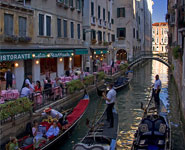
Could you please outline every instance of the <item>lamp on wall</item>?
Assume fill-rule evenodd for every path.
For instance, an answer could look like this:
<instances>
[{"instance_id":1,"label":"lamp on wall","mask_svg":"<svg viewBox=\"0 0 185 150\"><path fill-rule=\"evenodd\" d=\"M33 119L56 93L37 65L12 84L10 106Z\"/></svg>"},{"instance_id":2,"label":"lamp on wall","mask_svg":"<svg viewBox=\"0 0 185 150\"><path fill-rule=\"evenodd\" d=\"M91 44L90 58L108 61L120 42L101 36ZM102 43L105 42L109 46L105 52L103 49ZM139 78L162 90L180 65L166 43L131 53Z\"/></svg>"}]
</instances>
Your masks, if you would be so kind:
<instances>
[{"instance_id":1,"label":"lamp on wall","mask_svg":"<svg viewBox=\"0 0 185 150\"><path fill-rule=\"evenodd\" d=\"M90 57L92 60L92 55Z\"/></svg>"},{"instance_id":2,"label":"lamp on wall","mask_svg":"<svg viewBox=\"0 0 185 150\"><path fill-rule=\"evenodd\" d=\"M36 60L35 63L38 64L39 64L39 60Z\"/></svg>"},{"instance_id":3,"label":"lamp on wall","mask_svg":"<svg viewBox=\"0 0 185 150\"><path fill-rule=\"evenodd\" d=\"M16 67L20 66L19 65L16 61L15 66Z\"/></svg>"},{"instance_id":4,"label":"lamp on wall","mask_svg":"<svg viewBox=\"0 0 185 150\"><path fill-rule=\"evenodd\" d=\"M72 56L74 56L74 53L71 53Z\"/></svg>"},{"instance_id":5,"label":"lamp on wall","mask_svg":"<svg viewBox=\"0 0 185 150\"><path fill-rule=\"evenodd\" d=\"M69 60L72 61L72 57L70 57Z\"/></svg>"},{"instance_id":6,"label":"lamp on wall","mask_svg":"<svg viewBox=\"0 0 185 150\"><path fill-rule=\"evenodd\" d=\"M35 54L32 54L33 59L35 56Z\"/></svg>"},{"instance_id":7,"label":"lamp on wall","mask_svg":"<svg viewBox=\"0 0 185 150\"><path fill-rule=\"evenodd\" d=\"M58 60L61 62L64 60L61 58Z\"/></svg>"},{"instance_id":8,"label":"lamp on wall","mask_svg":"<svg viewBox=\"0 0 185 150\"><path fill-rule=\"evenodd\" d=\"M52 55L48 54L47 53L47 57L50 57Z\"/></svg>"}]
</instances>

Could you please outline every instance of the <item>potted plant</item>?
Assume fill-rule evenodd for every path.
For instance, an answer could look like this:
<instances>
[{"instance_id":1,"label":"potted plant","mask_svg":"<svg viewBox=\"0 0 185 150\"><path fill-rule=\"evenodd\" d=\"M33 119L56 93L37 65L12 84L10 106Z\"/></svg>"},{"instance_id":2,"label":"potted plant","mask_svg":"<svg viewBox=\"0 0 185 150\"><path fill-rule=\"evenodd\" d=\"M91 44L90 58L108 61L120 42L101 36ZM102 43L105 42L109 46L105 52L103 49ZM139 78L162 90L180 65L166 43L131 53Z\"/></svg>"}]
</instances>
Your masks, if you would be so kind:
<instances>
[{"instance_id":1,"label":"potted plant","mask_svg":"<svg viewBox=\"0 0 185 150\"><path fill-rule=\"evenodd\" d=\"M18 41L19 39L19 42L27 43L31 41L33 39L30 37L19 37Z\"/></svg>"},{"instance_id":2,"label":"potted plant","mask_svg":"<svg viewBox=\"0 0 185 150\"><path fill-rule=\"evenodd\" d=\"M14 43L18 41L18 37L14 35L5 35L4 40L6 42L13 42Z\"/></svg>"},{"instance_id":3,"label":"potted plant","mask_svg":"<svg viewBox=\"0 0 185 150\"><path fill-rule=\"evenodd\" d=\"M105 40L103 44L105 45L103 46L108 46L110 44L106 41Z\"/></svg>"},{"instance_id":4,"label":"potted plant","mask_svg":"<svg viewBox=\"0 0 185 150\"><path fill-rule=\"evenodd\" d=\"M97 40L96 42L96 39L92 39L91 42L91 44L96 44Z\"/></svg>"}]
</instances>

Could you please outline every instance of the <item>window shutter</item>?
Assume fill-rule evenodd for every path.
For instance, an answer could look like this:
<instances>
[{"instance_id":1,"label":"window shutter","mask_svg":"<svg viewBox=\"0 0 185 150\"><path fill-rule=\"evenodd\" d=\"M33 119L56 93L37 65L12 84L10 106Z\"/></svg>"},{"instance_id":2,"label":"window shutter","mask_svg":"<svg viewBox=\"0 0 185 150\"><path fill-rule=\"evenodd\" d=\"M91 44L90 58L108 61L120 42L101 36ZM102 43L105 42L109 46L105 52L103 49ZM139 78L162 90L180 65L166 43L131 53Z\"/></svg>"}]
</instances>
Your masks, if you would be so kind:
<instances>
[{"instance_id":1,"label":"window shutter","mask_svg":"<svg viewBox=\"0 0 185 150\"><path fill-rule=\"evenodd\" d=\"M122 12L123 13L122 16L125 17L125 8L121 8L123 9Z\"/></svg>"},{"instance_id":2,"label":"window shutter","mask_svg":"<svg viewBox=\"0 0 185 150\"><path fill-rule=\"evenodd\" d=\"M71 22L71 38L74 38L74 24L75 23Z\"/></svg>"},{"instance_id":3,"label":"window shutter","mask_svg":"<svg viewBox=\"0 0 185 150\"><path fill-rule=\"evenodd\" d=\"M40 14L39 15L39 35L44 35L44 15Z\"/></svg>"},{"instance_id":4,"label":"window shutter","mask_svg":"<svg viewBox=\"0 0 185 150\"><path fill-rule=\"evenodd\" d=\"M95 3L91 2L91 16L94 16L94 4Z\"/></svg>"},{"instance_id":5,"label":"window shutter","mask_svg":"<svg viewBox=\"0 0 185 150\"><path fill-rule=\"evenodd\" d=\"M58 18L57 21L57 27L58 33L58 37L61 37L61 19Z\"/></svg>"},{"instance_id":6,"label":"window shutter","mask_svg":"<svg viewBox=\"0 0 185 150\"><path fill-rule=\"evenodd\" d=\"M120 8L117 8L117 18L121 17L120 16Z\"/></svg>"},{"instance_id":7,"label":"window shutter","mask_svg":"<svg viewBox=\"0 0 185 150\"><path fill-rule=\"evenodd\" d=\"M78 38L79 40L81 36L80 31L80 23L79 25L78 23L77 28L78 32L77 30L78 36Z\"/></svg>"}]
</instances>

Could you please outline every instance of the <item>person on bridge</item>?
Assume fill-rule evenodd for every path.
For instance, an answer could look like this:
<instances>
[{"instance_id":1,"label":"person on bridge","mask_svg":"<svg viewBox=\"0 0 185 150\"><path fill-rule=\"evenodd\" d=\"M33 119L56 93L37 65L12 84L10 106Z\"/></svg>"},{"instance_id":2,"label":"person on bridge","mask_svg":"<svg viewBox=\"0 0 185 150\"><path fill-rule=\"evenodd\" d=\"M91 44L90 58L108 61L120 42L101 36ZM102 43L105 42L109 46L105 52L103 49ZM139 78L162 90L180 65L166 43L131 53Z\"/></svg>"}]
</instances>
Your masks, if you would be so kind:
<instances>
[{"instance_id":1,"label":"person on bridge","mask_svg":"<svg viewBox=\"0 0 185 150\"><path fill-rule=\"evenodd\" d=\"M156 75L155 78L156 79L154 84L153 93L155 104L156 107L159 107L160 105L160 101L159 94L161 90L162 84L161 85L161 80L159 79L159 75Z\"/></svg>"},{"instance_id":2,"label":"person on bridge","mask_svg":"<svg viewBox=\"0 0 185 150\"><path fill-rule=\"evenodd\" d=\"M116 92L113 88L113 84L110 84L109 87L110 90L109 91L106 96L104 92L102 95L105 100L106 100L107 108L107 121L111 123L110 124L109 128L113 128L114 123L113 110L114 105L116 100Z\"/></svg>"}]
</instances>

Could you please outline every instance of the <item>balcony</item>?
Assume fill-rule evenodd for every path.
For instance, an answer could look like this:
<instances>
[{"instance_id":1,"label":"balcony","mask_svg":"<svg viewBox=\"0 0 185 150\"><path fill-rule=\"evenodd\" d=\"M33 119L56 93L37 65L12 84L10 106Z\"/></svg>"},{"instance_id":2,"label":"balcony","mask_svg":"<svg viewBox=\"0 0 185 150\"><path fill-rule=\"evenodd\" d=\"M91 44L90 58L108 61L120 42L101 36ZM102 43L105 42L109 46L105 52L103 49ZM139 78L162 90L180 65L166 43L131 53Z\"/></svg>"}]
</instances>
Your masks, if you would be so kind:
<instances>
[{"instance_id":1,"label":"balcony","mask_svg":"<svg viewBox=\"0 0 185 150\"><path fill-rule=\"evenodd\" d=\"M107 23L104 19L103 23L103 27L106 28L107 28Z\"/></svg>"},{"instance_id":2,"label":"balcony","mask_svg":"<svg viewBox=\"0 0 185 150\"><path fill-rule=\"evenodd\" d=\"M93 16L91 16L91 24L94 25L96 24L96 18Z\"/></svg>"},{"instance_id":3,"label":"balcony","mask_svg":"<svg viewBox=\"0 0 185 150\"><path fill-rule=\"evenodd\" d=\"M170 17L168 21L169 24L172 28L175 24L175 14L170 14Z\"/></svg>"},{"instance_id":4,"label":"balcony","mask_svg":"<svg viewBox=\"0 0 185 150\"><path fill-rule=\"evenodd\" d=\"M98 19L98 26L101 27L102 27L102 19Z\"/></svg>"}]
</instances>

